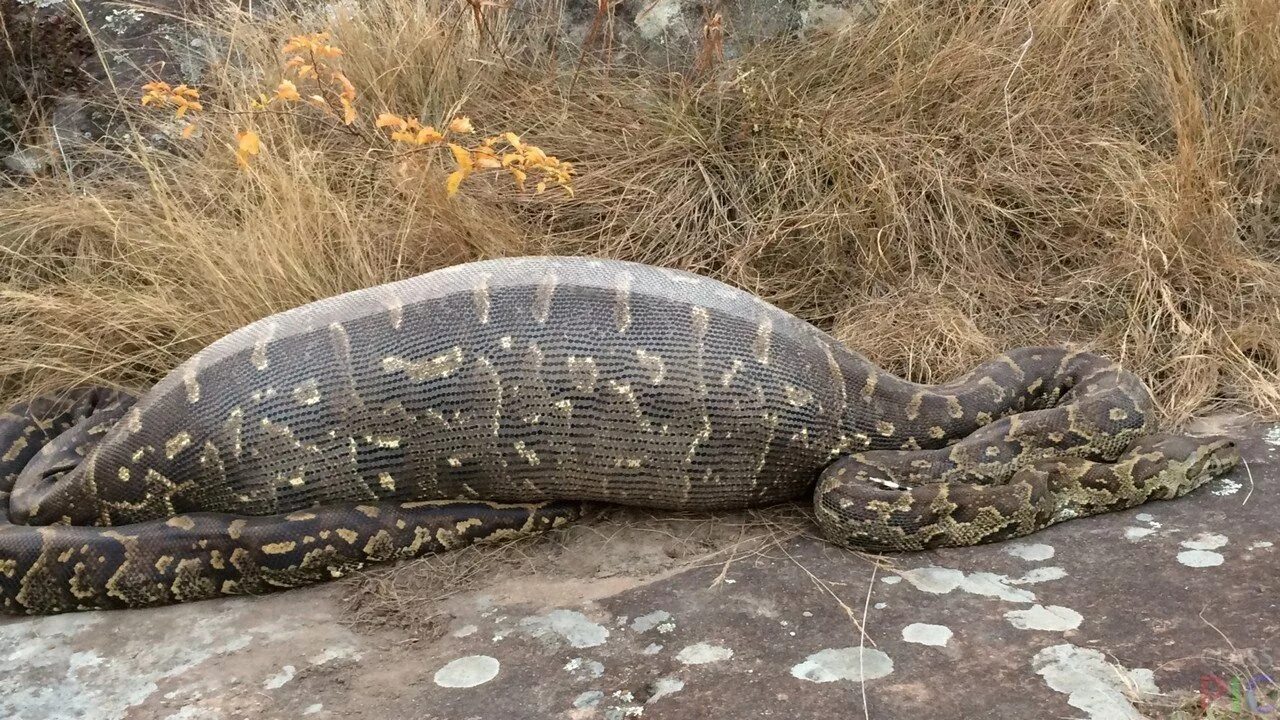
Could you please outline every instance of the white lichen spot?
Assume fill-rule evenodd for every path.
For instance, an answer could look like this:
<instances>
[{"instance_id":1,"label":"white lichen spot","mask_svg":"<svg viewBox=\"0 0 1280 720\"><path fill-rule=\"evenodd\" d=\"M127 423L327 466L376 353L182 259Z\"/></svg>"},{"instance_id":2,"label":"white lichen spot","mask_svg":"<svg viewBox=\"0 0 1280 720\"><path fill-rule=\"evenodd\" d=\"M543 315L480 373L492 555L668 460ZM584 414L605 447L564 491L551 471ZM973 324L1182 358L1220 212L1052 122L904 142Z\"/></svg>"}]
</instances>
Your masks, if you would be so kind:
<instances>
[{"instance_id":1,"label":"white lichen spot","mask_svg":"<svg viewBox=\"0 0 1280 720\"><path fill-rule=\"evenodd\" d=\"M305 708L303 712L304 716L317 714L323 710L323 703L312 703Z\"/></svg>"},{"instance_id":2,"label":"white lichen spot","mask_svg":"<svg viewBox=\"0 0 1280 720\"><path fill-rule=\"evenodd\" d=\"M525 631L536 637L557 636L575 648L595 647L605 643L610 634L607 628L592 621L580 612L561 609L557 609L543 615L524 618L520 624Z\"/></svg>"},{"instance_id":3,"label":"white lichen spot","mask_svg":"<svg viewBox=\"0 0 1280 720\"><path fill-rule=\"evenodd\" d=\"M885 609L888 605L884 602L878 602L874 604L873 608L878 610Z\"/></svg>"},{"instance_id":4,"label":"white lichen spot","mask_svg":"<svg viewBox=\"0 0 1280 720\"><path fill-rule=\"evenodd\" d=\"M1225 559L1224 556L1216 552L1203 550L1186 550L1178 553L1177 558L1178 562L1186 566L1193 567L1210 567L1222 565Z\"/></svg>"},{"instance_id":5,"label":"white lichen spot","mask_svg":"<svg viewBox=\"0 0 1280 720\"><path fill-rule=\"evenodd\" d=\"M661 677L653 683L651 687L652 693L645 704L651 704L662 698L676 693L683 689L685 685L683 681L675 677Z\"/></svg>"},{"instance_id":6,"label":"white lichen spot","mask_svg":"<svg viewBox=\"0 0 1280 720\"><path fill-rule=\"evenodd\" d=\"M1255 542L1248 546L1248 550L1253 550L1270 548L1274 546L1274 543L1270 541L1259 541Z\"/></svg>"},{"instance_id":7,"label":"white lichen spot","mask_svg":"<svg viewBox=\"0 0 1280 720\"><path fill-rule=\"evenodd\" d=\"M1153 528L1146 528L1132 526L1125 528L1125 538L1131 541L1135 541L1152 534L1153 534L1157 531Z\"/></svg>"},{"instance_id":8,"label":"white lichen spot","mask_svg":"<svg viewBox=\"0 0 1280 720\"><path fill-rule=\"evenodd\" d=\"M660 652L664 646L660 644L656 643L651 643L642 650L642 654L649 655L655 655Z\"/></svg>"},{"instance_id":9,"label":"white lichen spot","mask_svg":"<svg viewBox=\"0 0 1280 720\"><path fill-rule=\"evenodd\" d=\"M806 6L800 6L800 18L801 30L807 35L814 32L835 32L864 22L875 15L874 6L857 3L828 3L817 0L809 0Z\"/></svg>"},{"instance_id":10,"label":"white lichen spot","mask_svg":"<svg viewBox=\"0 0 1280 720\"><path fill-rule=\"evenodd\" d=\"M1263 435L1263 441L1273 446L1280 446L1280 425L1276 425L1271 428Z\"/></svg>"},{"instance_id":11,"label":"white lichen spot","mask_svg":"<svg viewBox=\"0 0 1280 720\"><path fill-rule=\"evenodd\" d=\"M582 693L573 701L573 707L580 709L588 709L595 708L605 697L603 692L599 690L590 690Z\"/></svg>"},{"instance_id":12,"label":"white lichen spot","mask_svg":"<svg viewBox=\"0 0 1280 720\"><path fill-rule=\"evenodd\" d=\"M643 706L637 705L621 705L606 709L602 720L624 720L627 718L642 716L644 710Z\"/></svg>"},{"instance_id":13,"label":"white lichen spot","mask_svg":"<svg viewBox=\"0 0 1280 720\"><path fill-rule=\"evenodd\" d=\"M563 668L567 672L580 678L587 679L598 678L602 676L604 672L604 666L600 662L579 657L571 659Z\"/></svg>"},{"instance_id":14,"label":"white lichen spot","mask_svg":"<svg viewBox=\"0 0 1280 720\"><path fill-rule=\"evenodd\" d=\"M478 631L478 627L472 624L467 624L455 630L451 633L452 637L459 638L470 636Z\"/></svg>"},{"instance_id":15,"label":"white lichen spot","mask_svg":"<svg viewBox=\"0 0 1280 720\"><path fill-rule=\"evenodd\" d=\"M681 0L658 0L645 6L635 19L635 25L636 29L644 39L651 41L659 39L670 32L674 32L680 35L684 35L679 25L672 27L673 22L680 17L681 9Z\"/></svg>"},{"instance_id":16,"label":"white lichen spot","mask_svg":"<svg viewBox=\"0 0 1280 720\"><path fill-rule=\"evenodd\" d=\"M940 625L920 623L912 623L902 629L902 639L908 642L930 646L945 647L953 635L952 630L946 626Z\"/></svg>"},{"instance_id":17,"label":"white lichen spot","mask_svg":"<svg viewBox=\"0 0 1280 720\"><path fill-rule=\"evenodd\" d=\"M727 647L703 642L687 646L676 655L676 659L686 665L693 665L704 664L726 660L733 656L733 651Z\"/></svg>"},{"instance_id":18,"label":"white lichen spot","mask_svg":"<svg viewBox=\"0 0 1280 720\"><path fill-rule=\"evenodd\" d=\"M662 623L672 620L672 617L669 612L662 610L657 610L638 617L633 620L631 624L632 630L642 633L652 629Z\"/></svg>"},{"instance_id":19,"label":"white lichen spot","mask_svg":"<svg viewBox=\"0 0 1280 720\"><path fill-rule=\"evenodd\" d=\"M314 665L323 665L333 660L340 659L347 659L358 660L363 656L354 647L348 646L341 646L337 647L328 647L320 652L308 657L308 662Z\"/></svg>"},{"instance_id":20,"label":"white lichen spot","mask_svg":"<svg viewBox=\"0 0 1280 720\"><path fill-rule=\"evenodd\" d=\"M1215 496L1228 496L1236 494L1242 489L1243 485L1239 482L1233 480L1228 477L1221 477L1215 484L1211 491Z\"/></svg>"},{"instance_id":21,"label":"white lichen spot","mask_svg":"<svg viewBox=\"0 0 1280 720\"><path fill-rule=\"evenodd\" d=\"M1013 587L1009 578L1005 576L984 572L968 574L956 569L933 566L928 566L898 573L917 589L934 594L945 594L958 589L964 592L984 596L993 597L1010 602L1027 603L1036 601L1034 594L1026 590Z\"/></svg>"},{"instance_id":22,"label":"white lichen spot","mask_svg":"<svg viewBox=\"0 0 1280 720\"><path fill-rule=\"evenodd\" d=\"M1180 545L1185 548L1191 550L1215 550L1224 546L1228 543L1227 537L1220 534L1204 532L1198 535L1193 539L1181 542Z\"/></svg>"},{"instance_id":23,"label":"white lichen spot","mask_svg":"<svg viewBox=\"0 0 1280 720\"><path fill-rule=\"evenodd\" d=\"M1130 693L1134 689L1141 693L1159 693L1151 670L1142 668L1130 670L1108 663L1103 653L1097 650L1082 648L1069 644L1062 644L1046 648L1037 653L1031 662L1035 672L1043 677L1050 688L1068 696L1068 704L1085 712L1091 720L1143 720L1144 716L1131 704Z\"/></svg>"},{"instance_id":24,"label":"white lichen spot","mask_svg":"<svg viewBox=\"0 0 1280 720\"><path fill-rule=\"evenodd\" d=\"M284 665L280 672L263 682L264 689L276 689L281 687L293 679L295 675L296 669L294 665Z\"/></svg>"},{"instance_id":25,"label":"white lichen spot","mask_svg":"<svg viewBox=\"0 0 1280 720\"><path fill-rule=\"evenodd\" d=\"M1134 519L1140 522L1148 523L1151 527L1158 528L1162 527L1161 523L1156 522L1154 516L1148 513L1139 513L1134 516Z\"/></svg>"},{"instance_id":26,"label":"white lichen spot","mask_svg":"<svg viewBox=\"0 0 1280 720\"><path fill-rule=\"evenodd\" d=\"M1005 612L1004 616L1015 628L1024 629L1062 632L1078 628L1083 619L1083 615L1072 609L1055 605L1043 606L1038 604L1028 609Z\"/></svg>"},{"instance_id":27,"label":"white lichen spot","mask_svg":"<svg viewBox=\"0 0 1280 720\"><path fill-rule=\"evenodd\" d=\"M103 26L118 35L123 35L130 31L143 20L143 14L136 8L114 9L107 13Z\"/></svg>"},{"instance_id":28,"label":"white lichen spot","mask_svg":"<svg viewBox=\"0 0 1280 720\"><path fill-rule=\"evenodd\" d=\"M1033 584L1060 579L1068 576L1064 568L1056 566L1046 566L1032 569L1019 578L1010 580L1009 582L1016 585Z\"/></svg>"},{"instance_id":29,"label":"white lichen spot","mask_svg":"<svg viewBox=\"0 0 1280 720\"><path fill-rule=\"evenodd\" d=\"M958 588L964 579L964 573L959 570L934 566L922 567L901 572L901 576L919 590L933 594L947 594Z\"/></svg>"},{"instance_id":30,"label":"white lichen spot","mask_svg":"<svg viewBox=\"0 0 1280 720\"><path fill-rule=\"evenodd\" d=\"M820 683L824 683L845 680L859 682L885 677L893 671L893 663L888 655L877 649L860 647L825 649L810 655L805 660L790 668L791 675L799 679Z\"/></svg>"},{"instance_id":31,"label":"white lichen spot","mask_svg":"<svg viewBox=\"0 0 1280 720\"><path fill-rule=\"evenodd\" d=\"M1051 545L1036 543L1018 543L1007 545L1004 550L1008 554L1029 561L1043 561L1054 557L1055 550Z\"/></svg>"},{"instance_id":32,"label":"white lichen spot","mask_svg":"<svg viewBox=\"0 0 1280 720\"><path fill-rule=\"evenodd\" d=\"M996 598L1009 602L1035 602L1036 598L1034 594L1029 591L1012 587L1009 577L992 573L981 572L969 574L961 584L960 589L968 593Z\"/></svg>"},{"instance_id":33,"label":"white lichen spot","mask_svg":"<svg viewBox=\"0 0 1280 720\"><path fill-rule=\"evenodd\" d=\"M881 582L891 585L897 584L902 581L902 577L895 575L889 575L881 578Z\"/></svg>"},{"instance_id":34,"label":"white lichen spot","mask_svg":"<svg viewBox=\"0 0 1280 720\"><path fill-rule=\"evenodd\" d=\"M468 688L477 686L488 682L498 675L500 668L499 660L485 655L474 655L456 659L448 663L438 670L433 677L434 681L438 686L452 688Z\"/></svg>"}]
</instances>

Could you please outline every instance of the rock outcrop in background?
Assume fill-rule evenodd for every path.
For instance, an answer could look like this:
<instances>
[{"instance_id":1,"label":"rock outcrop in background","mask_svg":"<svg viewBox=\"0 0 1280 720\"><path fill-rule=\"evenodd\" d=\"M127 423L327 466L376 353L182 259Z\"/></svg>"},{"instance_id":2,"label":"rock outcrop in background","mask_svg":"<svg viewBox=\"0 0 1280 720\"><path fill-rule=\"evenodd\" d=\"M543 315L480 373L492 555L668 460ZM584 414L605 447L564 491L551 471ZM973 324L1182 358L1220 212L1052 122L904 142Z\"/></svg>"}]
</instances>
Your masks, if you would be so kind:
<instances>
[{"instance_id":1,"label":"rock outcrop in background","mask_svg":"<svg viewBox=\"0 0 1280 720\"><path fill-rule=\"evenodd\" d=\"M171 82L199 82L210 51L186 19L217 11L211 3L200 0L158 0L137 4L84 0L0 0L0 28L7 42L0 46L0 149L4 170L13 175L35 175L46 169L51 158L32 147L40 140L51 140L54 147L94 139L113 130L110 91L132 93L149 79L162 75ZM740 50L763 39L830 31L875 15L875 0L761 0L739 3L682 0L571 0L552 8L539 0L513 0L511 10L544 19L546 9L558 14L566 62L574 62L585 52L599 61L644 63L677 73L697 70L698 64L735 57ZM24 137L24 128L46 127L53 138ZM460 11L470 12L464 0L459 0Z\"/></svg>"}]
</instances>

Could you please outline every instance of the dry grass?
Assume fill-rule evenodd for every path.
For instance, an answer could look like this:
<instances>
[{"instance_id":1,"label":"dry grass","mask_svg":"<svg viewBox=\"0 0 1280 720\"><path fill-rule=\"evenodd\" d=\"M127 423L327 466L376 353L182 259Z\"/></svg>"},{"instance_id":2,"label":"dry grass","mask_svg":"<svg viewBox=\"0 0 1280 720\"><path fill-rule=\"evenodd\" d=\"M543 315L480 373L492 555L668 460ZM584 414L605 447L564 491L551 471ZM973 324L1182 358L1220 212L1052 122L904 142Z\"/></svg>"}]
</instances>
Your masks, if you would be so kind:
<instances>
[{"instance_id":1,"label":"dry grass","mask_svg":"<svg viewBox=\"0 0 1280 720\"><path fill-rule=\"evenodd\" d=\"M761 44L701 77L674 77L615 58L611 67L552 52L539 19L553 14L532 2L505 17L495 11L480 42L464 5L367 0L344 19L253 19L228 10L200 26L215 57L204 98L232 103L275 85L282 37L329 26L358 90L364 130L350 135L308 119L273 114L256 121L266 147L248 174L238 169L228 145L243 116L208 117L203 141L146 143L158 114L130 106L118 109L142 132L122 144L68 148L58 176L0 191L0 396L12 398L86 378L137 386L148 384L199 347L249 320L308 300L474 258L536 252L604 255L695 269L747 288L836 333L873 359L922 381L942 380L1002 346L1071 340L1107 352L1142 374L1174 419L1223 403L1280 416L1280 4L1274 0L1164 2L888 2L875 22L808 42ZM415 180L398 179L370 121L384 109L441 124L460 108L485 129L513 129L579 167L576 196L521 197L506 183L471 182L454 202L444 198L442 166Z\"/></svg>"},{"instance_id":2,"label":"dry grass","mask_svg":"<svg viewBox=\"0 0 1280 720\"><path fill-rule=\"evenodd\" d=\"M1224 662L1218 658L1203 658L1206 667L1213 667L1212 674L1206 673L1198 690L1179 690L1155 696L1139 696L1135 705L1144 716L1153 720L1265 720L1276 717L1280 710L1280 684L1276 684L1276 670L1265 670L1260 664L1242 661Z\"/></svg>"}]
</instances>

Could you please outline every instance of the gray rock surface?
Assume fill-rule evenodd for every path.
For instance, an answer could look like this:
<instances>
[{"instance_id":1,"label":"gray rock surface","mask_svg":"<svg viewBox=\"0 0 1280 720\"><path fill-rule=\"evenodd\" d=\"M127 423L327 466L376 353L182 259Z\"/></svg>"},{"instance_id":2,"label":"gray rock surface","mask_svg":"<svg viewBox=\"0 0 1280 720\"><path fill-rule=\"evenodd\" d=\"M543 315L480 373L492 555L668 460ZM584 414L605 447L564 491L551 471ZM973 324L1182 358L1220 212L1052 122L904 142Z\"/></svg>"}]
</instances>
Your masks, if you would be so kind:
<instances>
[{"instance_id":1,"label":"gray rock surface","mask_svg":"<svg viewBox=\"0 0 1280 720\"><path fill-rule=\"evenodd\" d=\"M1275 529L1280 507L1280 430L1279 426L1244 430L1247 466L1183 499L1062 524L1017 542L888 557L881 564L802 535L760 547L741 543L742 527L673 564L672 532L644 530L629 541L615 517L585 525L581 541L536 575L498 576L445 599L410 598L399 619L447 611L441 635L415 635L396 624L351 627L350 587L336 584L262 597L222 600L151 610L0 620L0 717L16 720L195 720L233 718L419 718L441 720L854 717L895 718L1140 718L1133 694L1195 690L1214 676L1226 685L1242 673L1280 674L1279 544ZM579 551L601 553L599 566L574 564Z\"/></svg>"}]
</instances>

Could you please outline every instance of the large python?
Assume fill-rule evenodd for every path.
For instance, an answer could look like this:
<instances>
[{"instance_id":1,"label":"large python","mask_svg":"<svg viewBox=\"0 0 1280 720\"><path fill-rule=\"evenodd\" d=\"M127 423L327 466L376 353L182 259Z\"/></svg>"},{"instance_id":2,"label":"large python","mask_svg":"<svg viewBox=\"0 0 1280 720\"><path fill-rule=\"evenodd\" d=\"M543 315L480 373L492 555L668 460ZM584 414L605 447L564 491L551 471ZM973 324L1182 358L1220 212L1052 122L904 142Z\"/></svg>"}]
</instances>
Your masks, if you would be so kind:
<instances>
[{"instance_id":1,"label":"large python","mask_svg":"<svg viewBox=\"0 0 1280 720\"><path fill-rule=\"evenodd\" d=\"M825 535L840 546L885 551L968 545L1024 535L1060 521L1182 495L1239 461L1231 440L1155 434L1151 395L1137 377L1097 355L1058 348L1025 348L1004 354L949 383L925 387L888 374L810 324L753 296L700 275L630 263L582 258L530 257L465 264L323 300L262 319L217 341L171 372L141 398L92 388L37 398L0 418L0 599L11 614L144 606L295 586L338 576L364 565L550 528L576 516L585 501L692 510L759 506L813 494L817 520Z\"/></svg>"}]
</instances>

